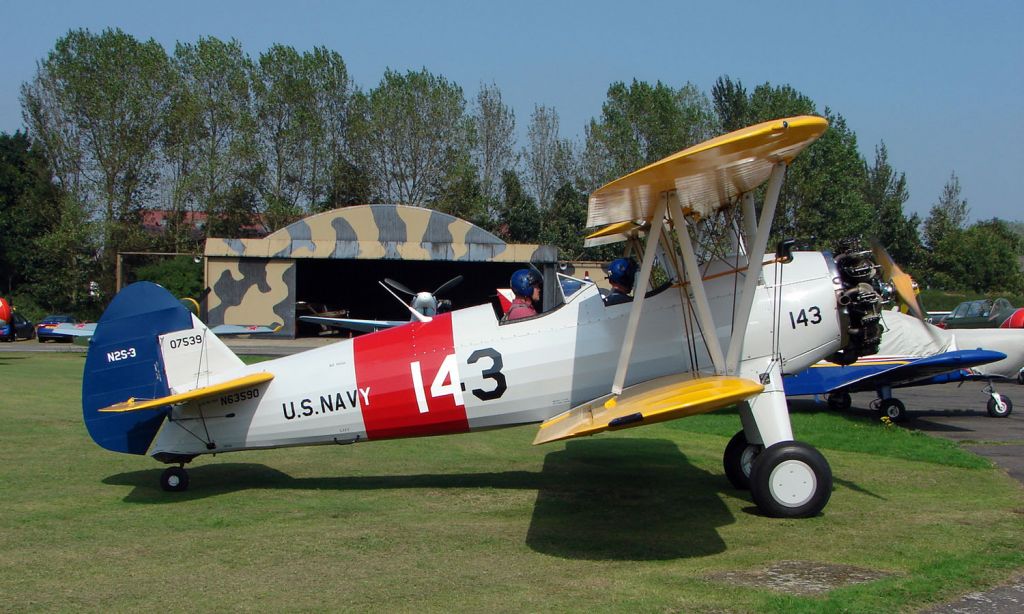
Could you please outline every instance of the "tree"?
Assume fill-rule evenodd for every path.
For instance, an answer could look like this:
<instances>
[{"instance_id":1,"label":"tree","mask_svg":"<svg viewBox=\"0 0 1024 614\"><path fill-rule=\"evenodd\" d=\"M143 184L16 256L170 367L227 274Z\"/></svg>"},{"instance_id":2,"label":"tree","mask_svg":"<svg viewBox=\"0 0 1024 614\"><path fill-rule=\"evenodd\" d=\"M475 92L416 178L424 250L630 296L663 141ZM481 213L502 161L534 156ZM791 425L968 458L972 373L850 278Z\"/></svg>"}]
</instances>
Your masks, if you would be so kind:
<instances>
[{"instance_id":1,"label":"tree","mask_svg":"<svg viewBox=\"0 0 1024 614\"><path fill-rule=\"evenodd\" d=\"M499 210L498 236L507 242L520 243L534 242L539 235L541 226L539 212L535 201L527 194L518 175L512 170L505 170L502 175L502 186L503 198Z\"/></svg>"},{"instance_id":2,"label":"tree","mask_svg":"<svg viewBox=\"0 0 1024 614\"><path fill-rule=\"evenodd\" d=\"M450 170L447 174L447 182L437 199L433 204L433 208L453 216L460 218L487 229L493 228L494 224L490 214L490 199L484 194L482 186L477 174L477 168L472 164L467 156L458 162L456 168Z\"/></svg>"},{"instance_id":3,"label":"tree","mask_svg":"<svg viewBox=\"0 0 1024 614\"><path fill-rule=\"evenodd\" d=\"M961 187L957 175L952 171L950 178L944 186L943 192L938 201L931 209L928 217L924 223L923 236L926 247L932 251L948 237L963 229L969 212L967 201L961 197Z\"/></svg>"},{"instance_id":4,"label":"tree","mask_svg":"<svg viewBox=\"0 0 1024 614\"><path fill-rule=\"evenodd\" d=\"M358 93L354 96L349 136L355 164L369 176L375 197L384 202L424 205L438 198L448 184L448 174L469 151L470 124L464 113L465 102L461 88L442 77L433 75L425 69L402 74L388 69L377 87L366 94Z\"/></svg>"},{"instance_id":5,"label":"tree","mask_svg":"<svg viewBox=\"0 0 1024 614\"><path fill-rule=\"evenodd\" d=\"M590 189L707 139L715 133L718 125L710 100L693 85L688 82L677 90L659 81L653 86L645 82L634 80L630 86L618 81L609 87L600 120L591 120L587 132L586 153L587 182ZM604 160L603 169L593 162Z\"/></svg>"},{"instance_id":6,"label":"tree","mask_svg":"<svg viewBox=\"0 0 1024 614\"><path fill-rule=\"evenodd\" d=\"M750 97L748 108L749 112L747 118L749 125L781 118L800 115L813 115L817 114L816 108L812 100L789 85L773 86L769 83L765 83L756 87Z\"/></svg>"},{"instance_id":7,"label":"tree","mask_svg":"<svg viewBox=\"0 0 1024 614\"><path fill-rule=\"evenodd\" d=\"M918 228L920 221L916 213L909 218L904 215L903 206L909 197L905 174L896 172L888 161L887 149L883 141L875 150L875 163L866 169L866 180L864 192L865 201L875 209L875 221L873 235L887 250L895 261L903 267L914 268L918 265L922 256Z\"/></svg>"},{"instance_id":8,"label":"tree","mask_svg":"<svg viewBox=\"0 0 1024 614\"><path fill-rule=\"evenodd\" d=\"M252 76L257 123L257 141L261 164L265 171L264 180L260 185L265 217L270 230L275 230L299 219L305 209L302 199L311 174L310 142L313 137L312 116L313 87L305 76L300 54L292 47L277 44L261 54Z\"/></svg>"},{"instance_id":9,"label":"tree","mask_svg":"<svg viewBox=\"0 0 1024 614\"><path fill-rule=\"evenodd\" d=\"M1020 249L1020 239L1004 221L994 218L987 221L980 221L970 226L962 235L961 248L952 260L955 265L951 272L953 277L975 292L982 293L997 293L1001 292L1018 293L1024 292L1024 276L1021 272L1017 256Z\"/></svg>"},{"instance_id":10,"label":"tree","mask_svg":"<svg viewBox=\"0 0 1024 614\"><path fill-rule=\"evenodd\" d=\"M165 143L165 154L170 165L173 185L171 196L172 210L179 214L187 210L206 212L209 219L223 212L224 203L233 201L227 193L254 181L252 169L258 166L255 148L255 132L249 78L253 66L236 39L226 42L211 37L201 39L195 44L178 44L175 51L174 62L178 78L169 115ZM173 251L185 251L179 240ZM207 236L218 224L208 223ZM187 230L192 230L188 224L181 224Z\"/></svg>"},{"instance_id":11,"label":"tree","mask_svg":"<svg viewBox=\"0 0 1024 614\"><path fill-rule=\"evenodd\" d=\"M496 85L481 85L471 117L474 129L472 154L480 179L482 193L492 202L496 202L500 196L502 175L505 171L515 167L517 160L515 149L515 116L513 111L503 103L501 93ZM494 215L493 211L487 213Z\"/></svg>"},{"instance_id":12,"label":"tree","mask_svg":"<svg viewBox=\"0 0 1024 614\"><path fill-rule=\"evenodd\" d=\"M60 191L51 181L47 162L39 147L33 145L26 134L20 131L12 135L0 134L0 271L4 271L4 278L0 280L5 293L10 293L19 285L33 278L38 270L38 254L36 244L38 238L48 233L59 222Z\"/></svg>"},{"instance_id":13,"label":"tree","mask_svg":"<svg viewBox=\"0 0 1024 614\"><path fill-rule=\"evenodd\" d=\"M305 77L310 83L312 96L311 117L311 139L309 145L311 170L307 196L312 212L329 210L351 201L366 202L365 191L357 181L342 179L348 175L354 177L351 173L353 168L347 137L350 109L353 93L355 89L341 55L324 47L317 47L302 56Z\"/></svg>"},{"instance_id":14,"label":"tree","mask_svg":"<svg viewBox=\"0 0 1024 614\"><path fill-rule=\"evenodd\" d=\"M136 280L145 280L160 284L175 296L184 298L185 297L198 298L203 290L203 273L201 264L197 264L190 256L179 256L172 258L166 258L153 263L141 266L134 270L134 276Z\"/></svg>"},{"instance_id":15,"label":"tree","mask_svg":"<svg viewBox=\"0 0 1024 614\"><path fill-rule=\"evenodd\" d=\"M976 223L965 229L956 229L945 235L936 245L930 256L929 282L938 287L949 290L962 291L968 290L979 293L1019 293L1024 290L1024 280L1017 261L1020 239L1004 221L996 219Z\"/></svg>"},{"instance_id":16,"label":"tree","mask_svg":"<svg viewBox=\"0 0 1024 614\"><path fill-rule=\"evenodd\" d=\"M734 81L727 75L718 78L712 89L712 97L715 111L723 131L728 132L735 131L753 123L750 119L750 101L745 89L740 81Z\"/></svg>"},{"instance_id":17,"label":"tree","mask_svg":"<svg viewBox=\"0 0 1024 614\"><path fill-rule=\"evenodd\" d=\"M564 260L571 260L580 258L584 251L583 243L586 235L587 201L586 195L577 190L571 183L564 183L554 195L553 202L544 230L541 235L540 243L558 246L559 252L559 257Z\"/></svg>"},{"instance_id":18,"label":"tree","mask_svg":"<svg viewBox=\"0 0 1024 614\"><path fill-rule=\"evenodd\" d=\"M94 310L93 299L90 293L90 281L94 280L100 264L96 257L101 246L97 238L103 235L94 227L98 224L89 221L82 203L74 198L63 198L58 205L59 219L50 230L35 241L35 266L29 292L38 303L52 310L63 310L84 314Z\"/></svg>"},{"instance_id":19,"label":"tree","mask_svg":"<svg viewBox=\"0 0 1024 614\"><path fill-rule=\"evenodd\" d=\"M171 98L172 70L166 52L154 39L143 43L118 29L109 29L96 36L86 30L73 30L57 41L55 47L40 64L35 79L21 88L26 121L32 133L38 135L54 165L55 173L68 189L70 197L82 199L89 215L97 215L104 231L103 282L107 290L113 290L113 271L117 251L144 246L148 239L140 231L138 221L141 208L154 188L159 172L159 144L165 124L164 120Z\"/></svg>"},{"instance_id":20,"label":"tree","mask_svg":"<svg viewBox=\"0 0 1024 614\"><path fill-rule=\"evenodd\" d=\"M541 211L551 208L553 194L561 185L575 178L575 157L573 145L569 140L559 138L559 117L554 108L536 105L528 129L528 145L522 150L521 158L525 167L526 184L530 189Z\"/></svg>"},{"instance_id":21,"label":"tree","mask_svg":"<svg viewBox=\"0 0 1024 614\"><path fill-rule=\"evenodd\" d=\"M947 289L961 289L965 287L965 282L958 273L966 255L965 225L969 209L966 200L961 197L961 186L954 171L945 185L938 201L932 207L923 225L923 240L927 253L925 259L925 279L931 285ZM967 274L975 274L968 269Z\"/></svg>"}]
</instances>

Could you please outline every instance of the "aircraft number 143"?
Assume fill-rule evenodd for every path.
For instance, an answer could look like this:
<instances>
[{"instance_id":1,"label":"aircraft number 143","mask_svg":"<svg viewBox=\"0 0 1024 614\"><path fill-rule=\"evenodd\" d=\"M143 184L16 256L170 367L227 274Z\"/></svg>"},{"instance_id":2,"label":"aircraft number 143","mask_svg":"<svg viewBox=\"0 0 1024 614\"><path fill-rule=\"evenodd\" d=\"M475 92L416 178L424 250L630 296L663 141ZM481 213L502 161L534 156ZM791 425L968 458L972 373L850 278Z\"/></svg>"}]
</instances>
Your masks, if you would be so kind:
<instances>
[{"instance_id":1,"label":"aircraft number 143","mask_svg":"<svg viewBox=\"0 0 1024 614\"><path fill-rule=\"evenodd\" d=\"M490 366L482 371L482 378L494 380L494 386L489 390L478 388L471 391L480 400L493 400L501 397L507 389L506 379L501 370L503 366L501 353L491 347L474 352L468 359L468 364L474 364L484 357L491 361ZM429 396L435 398L448 395L452 396L456 406L464 406L463 392L464 386L460 381L455 354L450 354L444 359L429 388ZM422 368L420 361L412 361L409 366L418 407L420 413L427 413L429 409Z\"/></svg>"},{"instance_id":2,"label":"aircraft number 143","mask_svg":"<svg viewBox=\"0 0 1024 614\"><path fill-rule=\"evenodd\" d=\"M801 309L797 315L793 311L789 312L792 329L796 329L798 324L804 326L815 325L822 322L821 311L818 306L812 306L806 309Z\"/></svg>"}]
</instances>

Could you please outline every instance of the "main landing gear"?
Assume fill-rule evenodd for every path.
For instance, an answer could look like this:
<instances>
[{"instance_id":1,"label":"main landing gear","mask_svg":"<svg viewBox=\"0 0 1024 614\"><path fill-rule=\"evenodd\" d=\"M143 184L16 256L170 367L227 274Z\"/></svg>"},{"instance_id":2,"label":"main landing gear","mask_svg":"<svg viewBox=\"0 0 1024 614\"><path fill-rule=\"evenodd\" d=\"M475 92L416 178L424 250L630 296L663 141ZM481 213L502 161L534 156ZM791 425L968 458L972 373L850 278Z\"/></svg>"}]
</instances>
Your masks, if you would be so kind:
<instances>
[{"instance_id":1,"label":"main landing gear","mask_svg":"<svg viewBox=\"0 0 1024 614\"><path fill-rule=\"evenodd\" d=\"M187 470L182 466L168 468L161 474L160 483L162 490L169 492L183 492L187 490L189 485L189 478Z\"/></svg>"},{"instance_id":2,"label":"main landing gear","mask_svg":"<svg viewBox=\"0 0 1024 614\"><path fill-rule=\"evenodd\" d=\"M877 390L878 398L871 403L871 407L876 409L880 418L887 419L894 423L900 423L905 421L908 417L905 405L898 399L892 397L892 389L888 386L883 386Z\"/></svg>"},{"instance_id":3,"label":"main landing gear","mask_svg":"<svg viewBox=\"0 0 1024 614\"><path fill-rule=\"evenodd\" d=\"M899 400L892 397L890 388L879 392L879 398L872 402L872 407L877 409L880 417L886 417L893 422L903 422L907 417L906 406ZM827 401L828 407L835 411L844 411L850 409L852 402L851 395L847 392L834 392L828 394Z\"/></svg>"},{"instance_id":4,"label":"main landing gear","mask_svg":"<svg viewBox=\"0 0 1024 614\"><path fill-rule=\"evenodd\" d=\"M987 406L987 411L990 417L1003 418L1007 417L1012 413L1013 405L1011 400L1007 397L998 393L995 389L990 379L983 391L988 397Z\"/></svg>"},{"instance_id":5,"label":"main landing gear","mask_svg":"<svg viewBox=\"0 0 1024 614\"><path fill-rule=\"evenodd\" d=\"M850 409L852 405L852 399L850 393L846 392L834 392L828 394L827 401L829 409L836 411L845 411Z\"/></svg>"},{"instance_id":6,"label":"main landing gear","mask_svg":"<svg viewBox=\"0 0 1024 614\"><path fill-rule=\"evenodd\" d=\"M787 518L807 517L817 515L828 502L832 489L832 474L828 462L816 449L805 443L794 441L779 442L766 448L748 443L742 429L730 440L723 457L723 463L726 474L732 484L739 489L749 488L755 503L766 515Z\"/></svg>"}]
</instances>

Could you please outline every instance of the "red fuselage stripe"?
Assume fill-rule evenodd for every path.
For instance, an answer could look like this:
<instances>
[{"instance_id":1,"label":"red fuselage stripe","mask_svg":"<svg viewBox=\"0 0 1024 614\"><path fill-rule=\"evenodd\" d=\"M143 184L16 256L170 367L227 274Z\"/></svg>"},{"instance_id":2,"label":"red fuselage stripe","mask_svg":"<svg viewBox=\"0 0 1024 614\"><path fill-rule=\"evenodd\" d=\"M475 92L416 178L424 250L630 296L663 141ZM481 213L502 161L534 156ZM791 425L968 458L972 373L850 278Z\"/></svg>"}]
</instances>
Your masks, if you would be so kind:
<instances>
[{"instance_id":1,"label":"red fuselage stripe","mask_svg":"<svg viewBox=\"0 0 1024 614\"><path fill-rule=\"evenodd\" d=\"M367 392L365 399L360 399L368 439L380 439L434 435L465 432L469 429L454 352L451 314L440 314L427 323L416 322L354 338L355 373L358 389Z\"/></svg>"}]
</instances>

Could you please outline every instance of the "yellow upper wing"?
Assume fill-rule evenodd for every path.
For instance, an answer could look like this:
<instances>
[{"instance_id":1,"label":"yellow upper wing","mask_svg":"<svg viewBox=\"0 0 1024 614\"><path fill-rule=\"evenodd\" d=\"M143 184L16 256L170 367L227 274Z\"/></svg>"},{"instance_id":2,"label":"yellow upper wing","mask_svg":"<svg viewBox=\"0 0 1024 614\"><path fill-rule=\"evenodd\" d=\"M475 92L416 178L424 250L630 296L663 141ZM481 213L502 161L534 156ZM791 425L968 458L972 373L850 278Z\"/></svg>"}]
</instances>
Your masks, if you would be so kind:
<instances>
[{"instance_id":1,"label":"yellow upper wing","mask_svg":"<svg viewBox=\"0 0 1024 614\"><path fill-rule=\"evenodd\" d=\"M272 373L261 372L234 379L221 383L156 399L141 400L132 398L120 403L97 410L100 412L119 413L149 409L219 396L227 392L249 387L271 381L274 377Z\"/></svg>"},{"instance_id":2,"label":"yellow upper wing","mask_svg":"<svg viewBox=\"0 0 1024 614\"><path fill-rule=\"evenodd\" d=\"M723 135L681 151L603 186L590 196L587 227L591 227L628 221L649 219L660 194L675 189L682 208L705 217L738 195L752 190L767 180L774 165L779 162L789 162L824 132L828 125L825 119L814 116L796 116L762 123Z\"/></svg>"},{"instance_id":3,"label":"yellow upper wing","mask_svg":"<svg viewBox=\"0 0 1024 614\"><path fill-rule=\"evenodd\" d=\"M688 374L677 374L654 379L625 389L621 395L608 395L576 407L542 423L533 445L613 430L634 427L712 411L737 403L763 391L764 386L751 380L729 376L694 377Z\"/></svg>"}]
</instances>

